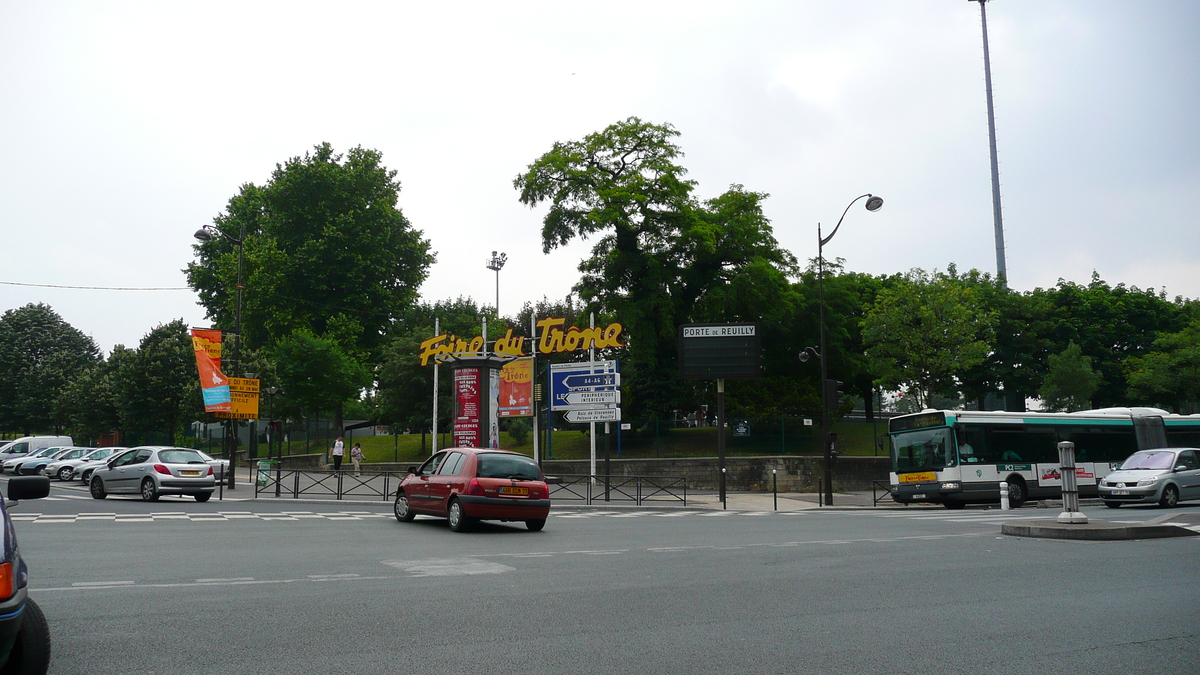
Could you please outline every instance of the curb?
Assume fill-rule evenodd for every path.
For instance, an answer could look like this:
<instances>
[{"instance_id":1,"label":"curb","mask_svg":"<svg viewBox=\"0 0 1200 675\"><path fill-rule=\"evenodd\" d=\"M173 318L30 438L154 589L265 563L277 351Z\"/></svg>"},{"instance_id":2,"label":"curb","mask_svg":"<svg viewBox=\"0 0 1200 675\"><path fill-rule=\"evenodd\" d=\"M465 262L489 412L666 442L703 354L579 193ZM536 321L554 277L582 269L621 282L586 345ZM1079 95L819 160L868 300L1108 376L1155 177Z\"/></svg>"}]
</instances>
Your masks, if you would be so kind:
<instances>
[{"instance_id":1,"label":"curb","mask_svg":"<svg viewBox=\"0 0 1200 675\"><path fill-rule=\"evenodd\" d=\"M1080 524L1063 524L1053 520L1035 520L1003 523L1001 527L1002 534L1021 537L1055 539L1101 541L1132 540L1200 536L1200 532L1196 532L1183 527L1167 524L1128 524L1103 521Z\"/></svg>"}]
</instances>

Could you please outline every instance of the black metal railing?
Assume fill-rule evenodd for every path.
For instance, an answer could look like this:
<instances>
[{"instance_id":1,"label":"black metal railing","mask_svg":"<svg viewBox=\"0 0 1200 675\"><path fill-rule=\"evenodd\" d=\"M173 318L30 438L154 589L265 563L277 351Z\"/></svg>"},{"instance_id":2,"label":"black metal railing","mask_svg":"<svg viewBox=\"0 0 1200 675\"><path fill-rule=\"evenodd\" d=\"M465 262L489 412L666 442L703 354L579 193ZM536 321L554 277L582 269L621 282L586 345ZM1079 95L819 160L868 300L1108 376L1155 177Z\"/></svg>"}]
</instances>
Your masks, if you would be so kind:
<instances>
[{"instance_id":1,"label":"black metal railing","mask_svg":"<svg viewBox=\"0 0 1200 675\"><path fill-rule=\"evenodd\" d=\"M878 506L879 502L891 497L892 494L890 482L876 480L872 482L872 486L873 506Z\"/></svg>"},{"instance_id":2,"label":"black metal railing","mask_svg":"<svg viewBox=\"0 0 1200 675\"><path fill-rule=\"evenodd\" d=\"M298 498L305 497L332 497L336 500L347 498L389 500L407 472L374 472L357 475L351 470L302 470L274 468L270 470L256 470L255 495Z\"/></svg>"},{"instance_id":3,"label":"black metal railing","mask_svg":"<svg viewBox=\"0 0 1200 675\"><path fill-rule=\"evenodd\" d=\"M637 505L649 503L680 503L686 506L687 498L687 479L680 477L569 475L547 476L552 501L581 501L589 505L599 502L632 502Z\"/></svg>"}]
</instances>

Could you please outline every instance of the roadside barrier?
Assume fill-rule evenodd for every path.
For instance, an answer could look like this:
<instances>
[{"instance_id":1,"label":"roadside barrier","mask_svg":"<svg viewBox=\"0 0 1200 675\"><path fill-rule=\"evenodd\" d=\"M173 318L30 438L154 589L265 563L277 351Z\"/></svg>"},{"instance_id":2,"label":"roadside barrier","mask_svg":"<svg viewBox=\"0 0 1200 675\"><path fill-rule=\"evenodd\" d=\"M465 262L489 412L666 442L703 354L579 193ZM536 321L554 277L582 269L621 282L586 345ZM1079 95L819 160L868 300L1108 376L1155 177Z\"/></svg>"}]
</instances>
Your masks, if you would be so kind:
<instances>
[{"instance_id":1,"label":"roadside barrier","mask_svg":"<svg viewBox=\"0 0 1200 675\"><path fill-rule=\"evenodd\" d=\"M605 476L593 475L565 474L547 477L552 501L580 501L589 505L598 502L632 502L639 506L648 503L680 503L685 506L687 502L687 483L684 477Z\"/></svg>"},{"instance_id":2,"label":"roadside barrier","mask_svg":"<svg viewBox=\"0 0 1200 675\"><path fill-rule=\"evenodd\" d=\"M872 481L872 488L873 506L878 506L879 502L891 497L892 493L890 483L885 481Z\"/></svg>"}]
</instances>

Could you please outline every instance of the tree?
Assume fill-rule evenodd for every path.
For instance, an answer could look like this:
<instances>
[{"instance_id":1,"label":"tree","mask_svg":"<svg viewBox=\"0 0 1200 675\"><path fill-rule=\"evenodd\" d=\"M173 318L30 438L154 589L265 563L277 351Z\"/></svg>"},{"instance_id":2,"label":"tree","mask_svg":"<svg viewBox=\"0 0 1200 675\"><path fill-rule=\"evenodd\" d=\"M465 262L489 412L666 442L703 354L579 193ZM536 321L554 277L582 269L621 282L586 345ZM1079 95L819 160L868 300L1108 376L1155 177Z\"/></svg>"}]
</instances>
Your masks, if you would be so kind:
<instances>
[{"instance_id":1,"label":"tree","mask_svg":"<svg viewBox=\"0 0 1200 675\"><path fill-rule=\"evenodd\" d=\"M108 358L81 372L65 387L57 401L69 423L73 440L82 445L96 445L104 433L119 430L121 425L118 384L118 373L124 364L136 357L136 351L117 344Z\"/></svg>"},{"instance_id":2,"label":"tree","mask_svg":"<svg viewBox=\"0 0 1200 675\"><path fill-rule=\"evenodd\" d=\"M361 359L379 348L390 325L413 303L434 259L428 241L413 229L396 204L400 187L395 171L383 167L380 152L356 147L344 155L335 154L327 142L301 157L295 157L275 169L269 182L261 187L246 183L214 222L220 231L236 239L244 232L244 289L242 326L247 348L265 347L301 329L337 341L344 351ZM209 317L228 331L234 325L237 247L223 237L194 246L199 259L186 268L189 285L197 291Z\"/></svg>"},{"instance_id":3,"label":"tree","mask_svg":"<svg viewBox=\"0 0 1200 675\"><path fill-rule=\"evenodd\" d=\"M117 407L124 430L137 434L160 433L166 435L166 443L173 443L187 421L198 419L203 411L193 346L189 330L183 319L157 326L145 335L131 358L122 359L116 373Z\"/></svg>"},{"instance_id":4,"label":"tree","mask_svg":"<svg viewBox=\"0 0 1200 675\"><path fill-rule=\"evenodd\" d=\"M49 431L63 426L69 422L64 408L55 401L70 381L99 362L100 353L93 340L66 322L46 304L32 304L6 311L0 319L0 428L29 434L33 431Z\"/></svg>"},{"instance_id":5,"label":"tree","mask_svg":"<svg viewBox=\"0 0 1200 675\"><path fill-rule=\"evenodd\" d=\"M1068 412L1090 408L1091 398L1100 386L1101 376L1092 369L1090 358L1083 355L1080 347L1072 341L1062 353L1049 356L1049 370L1039 391L1045 410Z\"/></svg>"},{"instance_id":6,"label":"tree","mask_svg":"<svg viewBox=\"0 0 1200 675\"><path fill-rule=\"evenodd\" d=\"M976 290L947 275L914 269L893 285L880 291L863 322L863 340L879 385L889 389L902 388L915 395L923 406L931 406L934 394L954 394L960 385L960 377L967 368L982 363L988 352L990 335L995 323L995 315L982 305Z\"/></svg>"},{"instance_id":7,"label":"tree","mask_svg":"<svg viewBox=\"0 0 1200 675\"><path fill-rule=\"evenodd\" d=\"M1179 412L1194 412L1200 400L1200 320L1194 320L1181 331L1161 334L1153 343L1152 350L1144 356L1127 358L1124 366L1129 385L1129 396L1141 402L1164 405Z\"/></svg>"},{"instance_id":8,"label":"tree","mask_svg":"<svg viewBox=\"0 0 1200 675\"><path fill-rule=\"evenodd\" d=\"M276 405L276 418L290 414L298 417L310 412L335 411L335 427L340 429L342 404L357 398L370 383L369 371L343 350L339 343L331 339L319 337L307 330L301 329L291 335L277 341L271 350L281 391Z\"/></svg>"},{"instance_id":9,"label":"tree","mask_svg":"<svg viewBox=\"0 0 1200 675\"><path fill-rule=\"evenodd\" d=\"M677 163L683 153L673 140L679 133L669 124L655 125L632 117L585 137L582 141L558 142L514 180L521 202L531 207L549 202L542 233L544 253L578 238L598 237L591 254L579 267L582 277L574 289L590 310L614 316L627 328L628 344L619 354L624 360L623 380L633 418L643 420L664 416L688 397L688 388L675 378L677 325L691 321L760 320L787 288L786 277L794 265L792 257L778 248L760 205L767 195L747 191L737 184L717 198L700 203L691 197L695 182L684 179L687 170Z\"/></svg>"}]
</instances>

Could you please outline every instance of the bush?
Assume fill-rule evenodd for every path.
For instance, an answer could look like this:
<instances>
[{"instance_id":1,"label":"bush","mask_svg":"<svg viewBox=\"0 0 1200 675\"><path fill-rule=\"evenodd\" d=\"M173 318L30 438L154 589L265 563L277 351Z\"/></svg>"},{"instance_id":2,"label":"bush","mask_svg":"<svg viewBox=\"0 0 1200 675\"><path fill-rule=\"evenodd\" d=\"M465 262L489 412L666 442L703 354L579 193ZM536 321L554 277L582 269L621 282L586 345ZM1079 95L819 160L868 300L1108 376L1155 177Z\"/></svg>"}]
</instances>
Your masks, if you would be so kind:
<instances>
[{"instance_id":1,"label":"bush","mask_svg":"<svg viewBox=\"0 0 1200 675\"><path fill-rule=\"evenodd\" d=\"M509 435L517 445L524 445L530 436L531 430L529 423L522 419L515 419L510 422L507 430Z\"/></svg>"}]
</instances>

